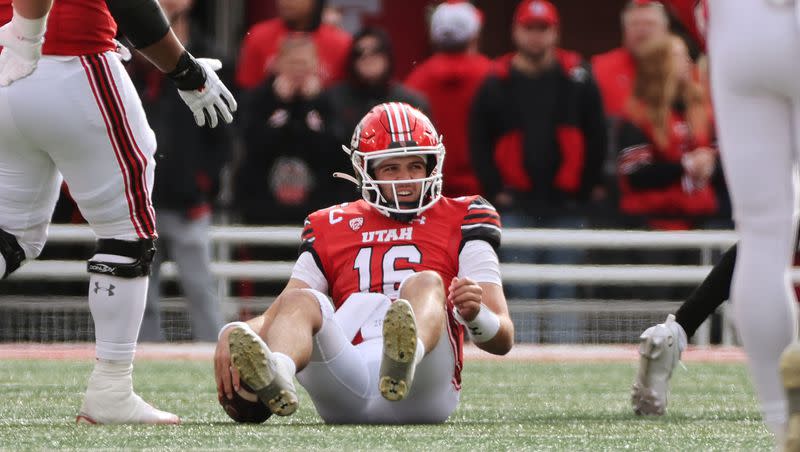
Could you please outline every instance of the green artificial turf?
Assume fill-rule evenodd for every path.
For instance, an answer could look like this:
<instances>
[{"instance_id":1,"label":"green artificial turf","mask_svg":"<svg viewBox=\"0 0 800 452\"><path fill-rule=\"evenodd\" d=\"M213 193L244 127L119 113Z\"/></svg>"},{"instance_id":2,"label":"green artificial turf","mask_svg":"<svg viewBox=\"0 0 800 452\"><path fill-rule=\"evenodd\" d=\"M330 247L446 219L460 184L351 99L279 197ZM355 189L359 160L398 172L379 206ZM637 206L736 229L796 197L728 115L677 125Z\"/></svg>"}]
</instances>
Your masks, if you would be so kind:
<instances>
[{"instance_id":1,"label":"green artificial turf","mask_svg":"<svg viewBox=\"0 0 800 452\"><path fill-rule=\"evenodd\" d=\"M8 450L72 448L129 449L320 450L521 450L667 450L671 451L708 450L771 450L771 438L761 420L745 368L740 364L690 364L687 370L677 369L673 381L673 393L667 415L660 418L635 417L629 405L629 389L636 363L565 364L526 362L467 362L464 373L461 405L444 425L378 426L329 426L321 422L305 392L300 392L301 406L295 415L284 419L274 416L262 425L238 425L232 422L218 405L210 362L186 361L138 361L134 375L137 391L155 406L177 413L184 419L181 426L75 426L74 421L92 362L83 361L7 360L0 363L0 448Z\"/></svg>"}]
</instances>

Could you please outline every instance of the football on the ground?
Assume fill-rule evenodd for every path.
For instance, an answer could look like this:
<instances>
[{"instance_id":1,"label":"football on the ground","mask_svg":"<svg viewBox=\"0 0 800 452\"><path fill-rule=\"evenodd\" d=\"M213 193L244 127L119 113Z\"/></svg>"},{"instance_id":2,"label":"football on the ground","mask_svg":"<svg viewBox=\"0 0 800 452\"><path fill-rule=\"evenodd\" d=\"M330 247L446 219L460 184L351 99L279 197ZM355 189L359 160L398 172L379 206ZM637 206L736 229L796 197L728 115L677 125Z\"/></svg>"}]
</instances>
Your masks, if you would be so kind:
<instances>
[{"instance_id":1,"label":"football on the ground","mask_svg":"<svg viewBox=\"0 0 800 452\"><path fill-rule=\"evenodd\" d=\"M229 399L223 395L218 396L218 400L229 417L235 421L241 423L264 423L272 414L268 407L260 401L254 391L242 381L239 390L233 392L233 398Z\"/></svg>"}]
</instances>

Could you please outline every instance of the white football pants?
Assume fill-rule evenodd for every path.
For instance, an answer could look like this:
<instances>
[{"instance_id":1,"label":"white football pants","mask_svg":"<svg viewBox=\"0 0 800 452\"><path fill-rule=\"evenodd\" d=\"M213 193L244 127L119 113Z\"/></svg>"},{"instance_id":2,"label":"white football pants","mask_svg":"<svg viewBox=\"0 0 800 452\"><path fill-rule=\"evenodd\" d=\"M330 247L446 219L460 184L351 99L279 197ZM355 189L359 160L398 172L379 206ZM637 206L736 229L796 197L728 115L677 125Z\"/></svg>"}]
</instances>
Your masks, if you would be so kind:
<instances>
[{"instance_id":1,"label":"white football pants","mask_svg":"<svg viewBox=\"0 0 800 452\"><path fill-rule=\"evenodd\" d=\"M137 93L115 52L79 57L44 56L32 75L0 89L0 228L16 236L28 259L36 258L43 248L51 215L58 196L62 174L82 214L99 237L131 240L154 237L155 233L155 217L150 200L154 167L155 137L148 124Z\"/></svg>"},{"instance_id":2,"label":"white football pants","mask_svg":"<svg viewBox=\"0 0 800 452\"><path fill-rule=\"evenodd\" d=\"M747 355L750 369L766 423L776 433L786 421L786 400L779 374L779 357L784 348L797 338L796 302L789 278L797 227L797 165L800 148L800 33L795 2L779 6L765 0L711 0L709 6L709 40L710 72L721 154L733 205L733 212L740 241L731 295L736 323Z\"/></svg>"},{"instance_id":3,"label":"white football pants","mask_svg":"<svg viewBox=\"0 0 800 452\"><path fill-rule=\"evenodd\" d=\"M343 424L356 423L377 424L441 423L445 421L458 405L460 394L454 383L455 356L452 344L446 328L435 347L418 364L410 393L404 400L393 402L383 398L378 388L379 371L383 350L380 334L383 316L390 303L389 298L381 294L353 294L351 298L375 297L371 300L364 299L365 305L373 305L385 301L383 308L377 309L361 330L365 337L372 337L355 346L350 343L358 328L351 328L352 318L343 318L341 314L347 314L344 308L352 299L347 300L335 314L330 300L320 292L309 289L316 297L322 310L323 326L314 336L311 361L297 376L298 380L308 392L320 416L326 423Z\"/></svg>"}]
</instances>

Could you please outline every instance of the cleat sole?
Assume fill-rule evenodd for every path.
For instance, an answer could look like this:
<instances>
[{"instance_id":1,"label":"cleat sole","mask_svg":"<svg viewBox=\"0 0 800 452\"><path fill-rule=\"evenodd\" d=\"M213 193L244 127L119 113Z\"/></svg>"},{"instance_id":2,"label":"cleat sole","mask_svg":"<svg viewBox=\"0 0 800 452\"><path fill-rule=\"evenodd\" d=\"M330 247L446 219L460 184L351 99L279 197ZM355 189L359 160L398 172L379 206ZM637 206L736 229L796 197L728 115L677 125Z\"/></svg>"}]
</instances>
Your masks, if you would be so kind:
<instances>
[{"instance_id":1,"label":"cleat sole","mask_svg":"<svg viewBox=\"0 0 800 452\"><path fill-rule=\"evenodd\" d=\"M414 314L410 304L406 300L398 299L391 306L385 316L383 324L383 358L381 364L379 384L379 390L383 397L391 401L398 401L404 399L410 391L413 375L417 345L417 329Z\"/></svg>"},{"instance_id":2,"label":"cleat sole","mask_svg":"<svg viewBox=\"0 0 800 452\"><path fill-rule=\"evenodd\" d=\"M247 384L269 408L275 415L286 416L293 414L298 407L298 399L295 392L288 390L269 364L269 360L256 334L239 327L232 329L229 337L229 341L232 364L237 368L241 380Z\"/></svg>"}]
</instances>

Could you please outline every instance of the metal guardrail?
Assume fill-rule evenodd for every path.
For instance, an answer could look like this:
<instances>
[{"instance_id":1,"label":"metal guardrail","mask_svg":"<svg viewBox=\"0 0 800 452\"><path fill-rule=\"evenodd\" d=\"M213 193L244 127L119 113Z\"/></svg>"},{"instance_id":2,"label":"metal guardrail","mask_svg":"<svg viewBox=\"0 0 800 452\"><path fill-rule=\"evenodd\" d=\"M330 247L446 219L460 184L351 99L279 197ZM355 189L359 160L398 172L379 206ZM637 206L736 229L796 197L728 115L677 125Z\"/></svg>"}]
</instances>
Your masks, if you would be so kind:
<instances>
[{"instance_id":1,"label":"metal guardrail","mask_svg":"<svg viewBox=\"0 0 800 452\"><path fill-rule=\"evenodd\" d=\"M505 282L560 283L596 285L649 285L696 284L702 281L710 270L713 252L723 250L735 243L737 237L733 231L685 231L679 232L657 231L536 229L505 229L503 233L503 246L515 247L566 248L617 250L673 250L684 249L701 251L701 265L683 266L655 265L550 265L505 263L500 265ZM274 282L285 281L290 275L294 263L287 261L257 261L235 262L230 260L232 245L296 246L302 229L295 227L215 226L210 229L209 239L217 248L217 258L212 264L212 271L219 280L220 294L223 300L227 299L228 282L237 279ZM61 281L88 279L85 261L41 260L27 263L10 277L15 280L24 281L52 280ZM49 232L49 243L90 244L96 239L91 229L83 225L51 225ZM161 277L166 280L177 278L177 269L171 261L161 266ZM708 324L697 333L699 343L708 343ZM800 270L795 270L792 275L794 281L800 282ZM731 342L730 328L726 328L727 338Z\"/></svg>"},{"instance_id":2,"label":"metal guardrail","mask_svg":"<svg viewBox=\"0 0 800 452\"><path fill-rule=\"evenodd\" d=\"M528 247L610 249L714 249L727 248L737 241L735 232L725 230L703 231L682 231L678 232L666 231L614 230L587 229L583 230L518 228L503 230L503 246ZM265 245L293 245L299 242L301 228L295 227L271 226L256 227L244 226L211 226L208 238L215 243ZM91 243L96 238L90 228L80 225L51 225L49 232L48 241L52 243Z\"/></svg>"},{"instance_id":3,"label":"metal guardrail","mask_svg":"<svg viewBox=\"0 0 800 452\"><path fill-rule=\"evenodd\" d=\"M710 269L712 251L730 247L735 241L735 233L731 231L688 231L684 232L601 230L527 229L508 229L503 232L503 246L524 247L601 249L611 250L618 249L698 249L702 251L704 265L692 266L624 265L574 265L502 264L503 280L510 282L597 284L617 285L634 284L642 285L697 284L704 278ZM294 227L273 227L216 226L211 228L209 238L216 246L245 245L296 245L302 229ZM230 252L224 252L212 265L212 271L219 279L226 280L239 278L257 281L282 281L289 277L293 263L284 261L260 261L232 262L225 258ZM87 280L84 261L67 261L43 260L28 263L11 277L18 280L35 280L40 277L55 280ZM91 243L96 238L89 227L75 225L52 225L49 234L49 243ZM174 265L168 262L162 268L162 279L174 279L177 274ZM793 276L800 282L800 273L796 272Z\"/></svg>"}]
</instances>

